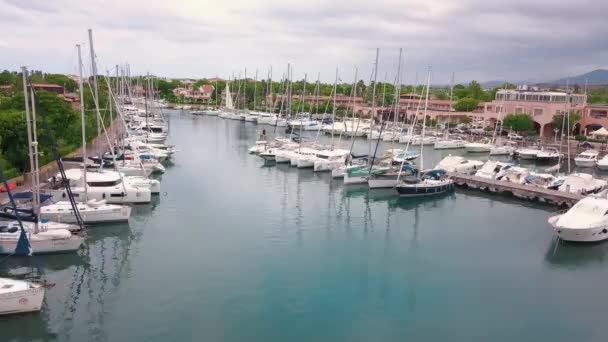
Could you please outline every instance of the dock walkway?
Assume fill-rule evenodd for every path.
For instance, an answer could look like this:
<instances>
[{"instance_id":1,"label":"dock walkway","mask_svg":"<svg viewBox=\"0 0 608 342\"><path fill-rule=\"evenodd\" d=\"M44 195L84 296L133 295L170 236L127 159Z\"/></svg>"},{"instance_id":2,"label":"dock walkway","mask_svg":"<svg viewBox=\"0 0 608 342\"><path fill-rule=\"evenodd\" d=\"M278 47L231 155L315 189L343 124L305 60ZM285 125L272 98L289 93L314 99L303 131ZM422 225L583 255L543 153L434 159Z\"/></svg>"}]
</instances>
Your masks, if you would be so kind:
<instances>
[{"instance_id":1,"label":"dock walkway","mask_svg":"<svg viewBox=\"0 0 608 342\"><path fill-rule=\"evenodd\" d=\"M581 194L566 192L538 187L484 178L475 176L456 174L450 173L449 175L456 185L461 186L466 186L470 188L489 191L495 193L509 193L516 197L531 200L536 200L560 206L572 206L585 196Z\"/></svg>"}]
</instances>

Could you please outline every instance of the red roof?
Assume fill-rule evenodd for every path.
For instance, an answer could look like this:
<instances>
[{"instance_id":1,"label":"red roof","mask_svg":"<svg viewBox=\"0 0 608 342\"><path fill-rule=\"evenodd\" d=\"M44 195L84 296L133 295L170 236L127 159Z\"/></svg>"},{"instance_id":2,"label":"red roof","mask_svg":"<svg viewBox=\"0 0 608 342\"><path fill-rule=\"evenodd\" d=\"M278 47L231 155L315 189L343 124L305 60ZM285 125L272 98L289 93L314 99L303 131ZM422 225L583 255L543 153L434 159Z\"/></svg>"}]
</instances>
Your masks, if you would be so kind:
<instances>
[{"instance_id":1,"label":"red roof","mask_svg":"<svg viewBox=\"0 0 608 342\"><path fill-rule=\"evenodd\" d=\"M202 92L209 93L210 93L215 89L213 85L202 85L201 88Z\"/></svg>"}]
</instances>

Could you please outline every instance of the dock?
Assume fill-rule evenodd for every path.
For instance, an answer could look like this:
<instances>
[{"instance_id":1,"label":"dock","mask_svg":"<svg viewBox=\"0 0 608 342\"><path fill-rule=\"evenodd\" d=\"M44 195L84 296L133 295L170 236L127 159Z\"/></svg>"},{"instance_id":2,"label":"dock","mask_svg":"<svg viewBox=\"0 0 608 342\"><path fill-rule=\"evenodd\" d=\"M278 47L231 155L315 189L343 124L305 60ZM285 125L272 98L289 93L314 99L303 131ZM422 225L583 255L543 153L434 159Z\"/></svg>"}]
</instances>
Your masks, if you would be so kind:
<instances>
[{"instance_id":1,"label":"dock","mask_svg":"<svg viewBox=\"0 0 608 342\"><path fill-rule=\"evenodd\" d=\"M562 207L571 207L585 196L581 194L566 192L527 185L495 180L474 176L450 173L449 176L457 186L461 186L484 191L488 191L493 193L510 194L516 197L527 200L538 201L555 205Z\"/></svg>"}]
</instances>

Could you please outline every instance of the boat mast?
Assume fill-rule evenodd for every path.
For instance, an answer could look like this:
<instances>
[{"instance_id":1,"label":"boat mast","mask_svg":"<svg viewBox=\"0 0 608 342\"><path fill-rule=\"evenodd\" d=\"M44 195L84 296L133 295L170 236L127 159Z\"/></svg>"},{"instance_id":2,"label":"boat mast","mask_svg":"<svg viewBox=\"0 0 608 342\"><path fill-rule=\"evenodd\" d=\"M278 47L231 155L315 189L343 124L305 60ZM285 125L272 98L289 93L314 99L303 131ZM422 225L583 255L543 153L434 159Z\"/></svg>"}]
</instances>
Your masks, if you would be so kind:
<instances>
[{"instance_id":1,"label":"boat mast","mask_svg":"<svg viewBox=\"0 0 608 342\"><path fill-rule=\"evenodd\" d=\"M253 111L256 111L256 103L257 87L257 83L258 71L256 68L255 73L254 89L253 102Z\"/></svg>"},{"instance_id":2,"label":"boat mast","mask_svg":"<svg viewBox=\"0 0 608 342\"><path fill-rule=\"evenodd\" d=\"M338 68L336 67L335 79L333 92L333 96L332 117L332 122L331 139L330 150L333 150L334 146L334 133L333 124L335 120L336 108L336 95L337 91L338 73Z\"/></svg>"},{"instance_id":3,"label":"boat mast","mask_svg":"<svg viewBox=\"0 0 608 342\"><path fill-rule=\"evenodd\" d=\"M247 74L247 68L245 68L244 71L244 78L243 97L244 101L243 106L243 110L248 110L248 106L247 95L246 90L248 85Z\"/></svg>"},{"instance_id":4,"label":"boat mast","mask_svg":"<svg viewBox=\"0 0 608 342\"><path fill-rule=\"evenodd\" d=\"M397 72L397 80L396 85L400 90L401 86L401 77L402 57L402 48L400 48L399 51L398 67ZM398 120L399 110L398 112L400 96L399 98L398 96L396 100L397 101L396 110L394 114L394 124L396 128L398 124ZM383 104L384 102L384 93L383 95ZM393 137L394 139L394 135L393 133Z\"/></svg>"},{"instance_id":5,"label":"boat mast","mask_svg":"<svg viewBox=\"0 0 608 342\"><path fill-rule=\"evenodd\" d=\"M566 84L566 106L565 104L566 111L565 115L567 115L567 133L566 137L567 149L568 159L567 157L568 163L567 161L568 169L568 174L570 174L571 170L571 163L570 158L571 160L570 149L570 143L569 139L570 133L570 125L569 104L570 100L569 89L569 83L570 79L568 77Z\"/></svg>"},{"instance_id":6,"label":"boat mast","mask_svg":"<svg viewBox=\"0 0 608 342\"><path fill-rule=\"evenodd\" d=\"M87 187L87 169L86 165L87 159L86 140L85 129L85 117L84 100L84 96L83 77L82 66L81 47L78 43L77 47L78 53L79 86L80 98L81 124L82 138L83 173L84 187L84 201L86 204L88 196Z\"/></svg>"},{"instance_id":7,"label":"boat mast","mask_svg":"<svg viewBox=\"0 0 608 342\"><path fill-rule=\"evenodd\" d=\"M372 92L372 105L370 125L370 132L373 131L375 115L376 95L377 76L378 72L379 47L376 50L376 54L374 72L374 84ZM368 149L369 167L371 168L373 165L373 160L370 158L372 149L372 142L369 138Z\"/></svg>"},{"instance_id":8,"label":"boat mast","mask_svg":"<svg viewBox=\"0 0 608 342\"><path fill-rule=\"evenodd\" d=\"M451 114L452 110L453 92L454 84L455 74L456 73L452 72L450 82L450 86L449 105L449 112L448 127L447 127L449 131L449 124L452 118L450 114ZM501 130L502 128L502 122L501 124Z\"/></svg>"},{"instance_id":9,"label":"boat mast","mask_svg":"<svg viewBox=\"0 0 608 342\"><path fill-rule=\"evenodd\" d=\"M423 168L423 151L425 134L426 126L426 120L428 105L429 90L430 86L431 74L431 67L429 67L428 70L427 82L426 87L425 103L424 112L423 123L421 139L421 143L420 164L420 169L422 172Z\"/></svg>"},{"instance_id":10,"label":"boat mast","mask_svg":"<svg viewBox=\"0 0 608 342\"><path fill-rule=\"evenodd\" d=\"M30 123L30 117L29 96L27 86L27 77L28 73L27 69L24 65L23 67L21 67L22 72L23 86L25 103L27 130L28 148L28 152L30 163L30 171L32 180L33 182L34 162L32 151L32 135Z\"/></svg>"},{"instance_id":11,"label":"boat mast","mask_svg":"<svg viewBox=\"0 0 608 342\"><path fill-rule=\"evenodd\" d=\"M97 70L95 59L95 55L93 42L92 29L88 29L89 43L90 47L91 67L91 71L93 75L94 91L94 95L96 99L99 99L98 96ZM97 119L97 136L101 135L100 116L98 116Z\"/></svg>"}]
</instances>

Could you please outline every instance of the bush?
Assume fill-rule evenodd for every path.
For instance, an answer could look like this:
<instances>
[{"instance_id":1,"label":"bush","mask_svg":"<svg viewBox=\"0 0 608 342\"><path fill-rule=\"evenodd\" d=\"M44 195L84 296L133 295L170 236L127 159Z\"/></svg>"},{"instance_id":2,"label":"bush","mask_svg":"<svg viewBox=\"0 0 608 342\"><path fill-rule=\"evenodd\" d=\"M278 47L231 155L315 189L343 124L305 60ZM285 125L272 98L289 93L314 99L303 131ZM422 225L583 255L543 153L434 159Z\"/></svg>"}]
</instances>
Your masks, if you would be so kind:
<instances>
[{"instance_id":1,"label":"bush","mask_svg":"<svg viewBox=\"0 0 608 342\"><path fill-rule=\"evenodd\" d=\"M575 140L580 142L587 141L587 137L583 135L577 135L576 137L575 135Z\"/></svg>"}]
</instances>

